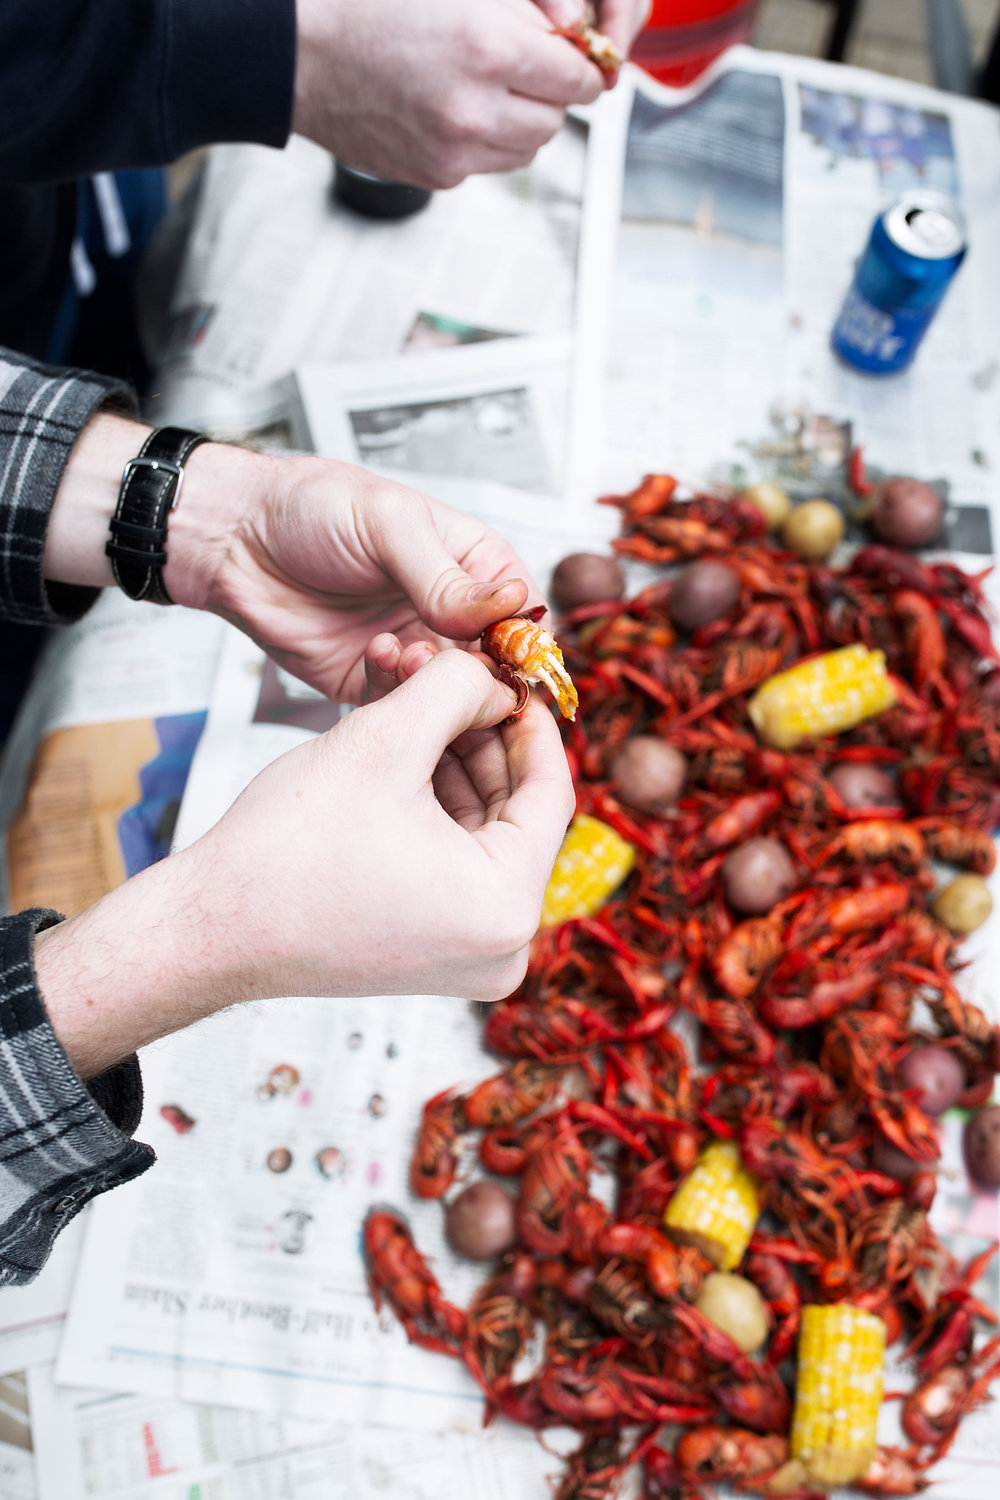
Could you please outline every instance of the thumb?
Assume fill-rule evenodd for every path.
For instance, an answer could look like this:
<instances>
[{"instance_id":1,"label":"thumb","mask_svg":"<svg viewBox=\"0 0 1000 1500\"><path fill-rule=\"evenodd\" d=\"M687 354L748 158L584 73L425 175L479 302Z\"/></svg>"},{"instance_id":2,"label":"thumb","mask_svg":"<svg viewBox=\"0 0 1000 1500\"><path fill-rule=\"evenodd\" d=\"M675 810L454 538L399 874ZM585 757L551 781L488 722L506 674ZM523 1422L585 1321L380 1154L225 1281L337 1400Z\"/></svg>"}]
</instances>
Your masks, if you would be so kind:
<instances>
[{"instance_id":1,"label":"thumb","mask_svg":"<svg viewBox=\"0 0 1000 1500\"><path fill-rule=\"evenodd\" d=\"M441 651L389 695L361 710L370 728L374 727L396 767L402 765L422 784L430 778L447 747L467 730L489 728L500 724L516 707L517 693L496 679L483 660L457 648ZM349 724L356 714L345 720Z\"/></svg>"},{"instance_id":2,"label":"thumb","mask_svg":"<svg viewBox=\"0 0 1000 1500\"><path fill-rule=\"evenodd\" d=\"M425 624L435 633L453 640L473 641L488 625L523 610L530 591L524 577L500 576L505 571L512 574L519 561L497 535L495 549L490 547L492 532L479 538L479 552L485 563L492 556L494 576L486 581L478 580L461 566L441 535L433 508L423 497L408 491L405 525L398 525L398 508L379 513L370 549L379 564L407 594ZM506 558L510 567L501 566Z\"/></svg>"}]
</instances>

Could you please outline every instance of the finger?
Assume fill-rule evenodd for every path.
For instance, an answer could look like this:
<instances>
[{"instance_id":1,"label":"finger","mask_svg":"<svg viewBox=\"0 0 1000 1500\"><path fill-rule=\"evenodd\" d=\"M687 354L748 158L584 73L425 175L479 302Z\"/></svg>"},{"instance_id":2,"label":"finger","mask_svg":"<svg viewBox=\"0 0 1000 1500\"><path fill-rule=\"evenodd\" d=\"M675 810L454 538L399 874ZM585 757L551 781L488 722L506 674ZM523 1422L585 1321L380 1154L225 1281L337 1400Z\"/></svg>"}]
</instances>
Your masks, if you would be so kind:
<instances>
[{"instance_id":1,"label":"finger","mask_svg":"<svg viewBox=\"0 0 1000 1500\"><path fill-rule=\"evenodd\" d=\"M397 669L397 680L401 683L411 677L431 660L438 652L437 647L425 640L420 640L412 643L403 648L401 652Z\"/></svg>"},{"instance_id":2,"label":"finger","mask_svg":"<svg viewBox=\"0 0 1000 1500\"><path fill-rule=\"evenodd\" d=\"M468 732L452 745L451 752L461 764L483 807L485 819L496 817L511 794L512 784L507 749L501 732L497 730Z\"/></svg>"},{"instance_id":3,"label":"finger","mask_svg":"<svg viewBox=\"0 0 1000 1500\"><path fill-rule=\"evenodd\" d=\"M435 794L440 805L458 825L471 832L480 828L486 819L486 807L460 757L447 748L433 775L432 782Z\"/></svg>"},{"instance_id":4,"label":"finger","mask_svg":"<svg viewBox=\"0 0 1000 1500\"><path fill-rule=\"evenodd\" d=\"M523 49L509 77L509 85L516 93L562 107L593 102L604 91L604 81L600 71L577 45L555 31L541 34Z\"/></svg>"},{"instance_id":5,"label":"finger","mask_svg":"<svg viewBox=\"0 0 1000 1500\"><path fill-rule=\"evenodd\" d=\"M516 703L515 693L492 676L485 664L459 649L446 649L437 654L394 692L367 707L364 723L353 732L374 732L377 746L394 772L402 772L408 780L427 785L447 748L466 730L494 727L509 715ZM344 722L347 727L360 715L350 715Z\"/></svg>"},{"instance_id":6,"label":"finger","mask_svg":"<svg viewBox=\"0 0 1000 1500\"><path fill-rule=\"evenodd\" d=\"M384 494L385 504L372 510L363 518L373 559L402 587L427 627L446 638L470 641L480 635L487 625L521 610L528 595L528 584L520 577L477 579L467 572L445 545L438 530L431 505L420 494L402 489ZM400 504L406 504L405 524L400 524Z\"/></svg>"},{"instance_id":7,"label":"finger","mask_svg":"<svg viewBox=\"0 0 1000 1500\"><path fill-rule=\"evenodd\" d=\"M401 653L399 638L386 631L373 638L364 652L365 689L362 702L371 703L385 696L399 685L398 669Z\"/></svg>"},{"instance_id":8,"label":"finger","mask_svg":"<svg viewBox=\"0 0 1000 1500\"><path fill-rule=\"evenodd\" d=\"M575 807L575 794L558 726L550 712L539 702L533 700L520 720L502 730L507 748L512 791L497 820L486 825L479 835L485 846L498 852L509 850L505 835L513 825L523 837L540 862L536 868L536 877L546 880Z\"/></svg>"}]
</instances>

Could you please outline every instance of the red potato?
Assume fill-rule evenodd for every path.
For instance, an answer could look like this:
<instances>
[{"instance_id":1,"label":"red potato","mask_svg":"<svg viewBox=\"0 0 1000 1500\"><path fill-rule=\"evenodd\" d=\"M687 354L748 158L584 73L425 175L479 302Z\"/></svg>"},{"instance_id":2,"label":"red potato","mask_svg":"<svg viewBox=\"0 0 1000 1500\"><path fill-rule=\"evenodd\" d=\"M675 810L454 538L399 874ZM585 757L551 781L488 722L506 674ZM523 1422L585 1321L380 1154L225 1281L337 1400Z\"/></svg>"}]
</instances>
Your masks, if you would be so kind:
<instances>
[{"instance_id":1,"label":"red potato","mask_svg":"<svg viewBox=\"0 0 1000 1500\"><path fill-rule=\"evenodd\" d=\"M559 610L565 612L586 604L618 600L624 595L626 584L625 574L619 562L610 555L582 552L568 555L557 563L551 575L549 591L552 604Z\"/></svg>"},{"instance_id":2,"label":"red potato","mask_svg":"<svg viewBox=\"0 0 1000 1500\"><path fill-rule=\"evenodd\" d=\"M988 1188L1000 1187L1000 1105L990 1104L976 1111L966 1123L963 1135L963 1145L966 1164L969 1175L975 1183Z\"/></svg>"},{"instance_id":3,"label":"red potato","mask_svg":"<svg viewBox=\"0 0 1000 1500\"><path fill-rule=\"evenodd\" d=\"M956 1104L965 1087L965 1071L954 1051L931 1045L913 1048L899 1063L897 1074L902 1085L917 1092L917 1102L925 1112L937 1117Z\"/></svg>"},{"instance_id":4,"label":"red potato","mask_svg":"<svg viewBox=\"0 0 1000 1500\"><path fill-rule=\"evenodd\" d=\"M612 757L609 770L612 786L621 799L636 810L659 816L673 805L682 791L687 770L686 758L674 747L651 735L630 737Z\"/></svg>"},{"instance_id":5,"label":"red potato","mask_svg":"<svg viewBox=\"0 0 1000 1500\"><path fill-rule=\"evenodd\" d=\"M846 761L833 766L827 773L827 778L847 807L885 807L898 805L898 793L891 777L875 765Z\"/></svg>"},{"instance_id":6,"label":"red potato","mask_svg":"<svg viewBox=\"0 0 1000 1500\"><path fill-rule=\"evenodd\" d=\"M516 1242L516 1205L511 1195L501 1185L480 1179L464 1189L445 1207L445 1233L449 1243L456 1252L473 1261L490 1260L506 1251Z\"/></svg>"},{"instance_id":7,"label":"red potato","mask_svg":"<svg viewBox=\"0 0 1000 1500\"><path fill-rule=\"evenodd\" d=\"M909 1182L918 1172L933 1170L936 1164L918 1160L912 1157L891 1142L884 1135L878 1134L875 1140L872 1159L874 1168L897 1181L903 1183Z\"/></svg>"},{"instance_id":8,"label":"red potato","mask_svg":"<svg viewBox=\"0 0 1000 1500\"><path fill-rule=\"evenodd\" d=\"M871 526L881 540L890 545L910 549L929 546L938 539L943 524L944 502L939 492L927 484L910 477L898 476L885 481L879 488L875 497L871 518Z\"/></svg>"},{"instance_id":9,"label":"red potato","mask_svg":"<svg viewBox=\"0 0 1000 1500\"><path fill-rule=\"evenodd\" d=\"M798 884L796 868L786 847L780 840L764 837L749 840L728 854L721 867L724 894L729 905L743 915L762 915L793 892Z\"/></svg>"},{"instance_id":10,"label":"red potato","mask_svg":"<svg viewBox=\"0 0 1000 1500\"><path fill-rule=\"evenodd\" d=\"M733 570L724 564L709 560L690 563L679 571L671 586L667 603L667 610L671 620L680 630L693 631L726 615L733 609L739 598L741 582Z\"/></svg>"}]
</instances>

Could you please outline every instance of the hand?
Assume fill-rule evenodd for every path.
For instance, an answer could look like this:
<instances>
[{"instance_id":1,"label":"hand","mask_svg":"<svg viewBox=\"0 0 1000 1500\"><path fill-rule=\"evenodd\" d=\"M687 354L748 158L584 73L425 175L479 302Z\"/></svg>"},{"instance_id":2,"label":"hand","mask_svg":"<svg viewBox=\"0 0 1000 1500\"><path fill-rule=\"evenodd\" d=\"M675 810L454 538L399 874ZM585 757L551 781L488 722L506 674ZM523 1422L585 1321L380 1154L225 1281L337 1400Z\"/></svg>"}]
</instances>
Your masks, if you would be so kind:
<instances>
[{"instance_id":1,"label":"hand","mask_svg":"<svg viewBox=\"0 0 1000 1500\"><path fill-rule=\"evenodd\" d=\"M652 0L597 0L593 6L596 29L611 38L623 57L627 57L636 36L649 18ZM555 27L571 27L582 18L585 10L584 0L534 0Z\"/></svg>"},{"instance_id":2,"label":"hand","mask_svg":"<svg viewBox=\"0 0 1000 1500\"><path fill-rule=\"evenodd\" d=\"M164 581L176 603L213 611L236 623L285 667L336 701L357 703L395 686L401 659L412 668L432 650L476 641L488 624L544 601L521 559L498 533L473 517L351 465L304 457L265 457L231 445L208 443L196 448L186 464L181 499L170 515ZM50 517L45 546L45 578L60 583L103 588L114 583L104 547L123 467L139 450L150 429L120 417L100 412L88 423L73 449Z\"/></svg>"},{"instance_id":3,"label":"hand","mask_svg":"<svg viewBox=\"0 0 1000 1500\"><path fill-rule=\"evenodd\" d=\"M551 35L551 26L533 0L325 0L297 0L298 46L293 127L354 167L398 181L431 188L453 187L471 173L507 171L527 164L560 127L568 104L592 102L604 86L599 71L561 38Z\"/></svg>"},{"instance_id":4,"label":"hand","mask_svg":"<svg viewBox=\"0 0 1000 1500\"><path fill-rule=\"evenodd\" d=\"M336 701L358 703L393 685L401 651L426 643L433 649L476 641L488 624L544 600L522 561L499 533L473 517L354 466L314 458L267 458L213 443L197 449L189 461L183 500L170 520L165 581L176 602L212 610L237 624L286 668Z\"/></svg>"},{"instance_id":5,"label":"hand","mask_svg":"<svg viewBox=\"0 0 1000 1500\"><path fill-rule=\"evenodd\" d=\"M514 696L471 654L446 649L384 698L346 717L335 729L281 757L256 778L215 827L189 848L132 878L77 918L41 934L35 952L39 983L57 1035L83 1077L92 1077L135 1048L240 1000L265 996L439 993L493 1001L511 992L522 979L548 876L575 801L557 724L547 708L533 701L517 723L494 728L511 710Z\"/></svg>"}]
</instances>

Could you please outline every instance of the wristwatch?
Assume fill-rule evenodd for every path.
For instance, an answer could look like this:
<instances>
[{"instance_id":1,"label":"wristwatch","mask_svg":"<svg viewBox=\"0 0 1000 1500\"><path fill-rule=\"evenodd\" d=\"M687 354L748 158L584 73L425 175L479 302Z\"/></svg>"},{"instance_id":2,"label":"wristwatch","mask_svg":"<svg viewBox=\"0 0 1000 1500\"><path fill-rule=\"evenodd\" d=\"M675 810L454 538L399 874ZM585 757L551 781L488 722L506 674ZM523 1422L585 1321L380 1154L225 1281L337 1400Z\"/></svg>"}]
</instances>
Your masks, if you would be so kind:
<instances>
[{"instance_id":1,"label":"wristwatch","mask_svg":"<svg viewBox=\"0 0 1000 1500\"><path fill-rule=\"evenodd\" d=\"M164 427L151 433L136 456L128 461L124 470L116 508L110 523L110 536L105 548L117 584L129 598L168 605L173 603L163 581L162 571L167 561L166 540L169 513L178 502L186 460L195 447L210 440L206 435L175 427Z\"/></svg>"}]
</instances>

